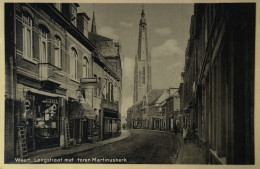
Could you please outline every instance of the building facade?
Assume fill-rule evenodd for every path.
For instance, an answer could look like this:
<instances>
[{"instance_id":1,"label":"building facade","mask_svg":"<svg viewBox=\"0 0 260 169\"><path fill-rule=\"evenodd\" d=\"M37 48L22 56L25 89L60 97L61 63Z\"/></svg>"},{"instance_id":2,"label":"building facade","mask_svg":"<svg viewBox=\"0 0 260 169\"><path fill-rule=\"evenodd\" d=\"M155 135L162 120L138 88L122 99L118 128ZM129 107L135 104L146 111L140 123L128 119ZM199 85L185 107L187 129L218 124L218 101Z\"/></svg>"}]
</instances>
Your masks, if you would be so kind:
<instances>
[{"instance_id":1,"label":"building facade","mask_svg":"<svg viewBox=\"0 0 260 169\"><path fill-rule=\"evenodd\" d=\"M94 43L89 40L88 21L91 19L84 13L77 13L78 4L74 3L54 4L19 3L15 4L8 2L5 6L5 48L6 52L5 57L6 82L5 99L5 162L11 161L16 157L25 157L29 154L23 156L21 149L21 135L25 134L25 141L27 145L27 152L56 146L67 147L71 145L92 142L115 136L120 134L121 75L121 64L119 58L117 68L102 56ZM106 107L102 100L108 97L112 98L116 111L112 113L117 119L106 124ZM116 88L108 87L110 85L105 82L110 82L119 87Z\"/></svg>"},{"instance_id":2,"label":"building facade","mask_svg":"<svg viewBox=\"0 0 260 169\"><path fill-rule=\"evenodd\" d=\"M138 128L154 130L170 131L174 131L174 125L177 125L180 130L181 115L180 117L180 101L179 97L177 93L172 93L170 89L153 89L144 96L142 100L130 107L127 112L127 127L130 129L138 129Z\"/></svg>"},{"instance_id":3,"label":"building facade","mask_svg":"<svg viewBox=\"0 0 260 169\"><path fill-rule=\"evenodd\" d=\"M134 81L134 89L133 102L134 104L138 102L144 98L142 97L152 89L151 76L151 58L148 50L147 35L147 25L145 17L144 9L142 9L141 17L139 25L139 32L138 45L138 49L137 54L135 58L135 62Z\"/></svg>"},{"instance_id":4,"label":"building facade","mask_svg":"<svg viewBox=\"0 0 260 169\"><path fill-rule=\"evenodd\" d=\"M200 144L204 149L206 161L213 164L255 164L254 149L254 87L255 33L255 3L249 4L195 4L194 9L194 14L191 19L190 34L190 38L187 46L185 60L185 71L183 75L183 84L180 88L181 102L181 112L185 115L184 124L188 129L194 130L199 140Z\"/></svg>"}]
</instances>

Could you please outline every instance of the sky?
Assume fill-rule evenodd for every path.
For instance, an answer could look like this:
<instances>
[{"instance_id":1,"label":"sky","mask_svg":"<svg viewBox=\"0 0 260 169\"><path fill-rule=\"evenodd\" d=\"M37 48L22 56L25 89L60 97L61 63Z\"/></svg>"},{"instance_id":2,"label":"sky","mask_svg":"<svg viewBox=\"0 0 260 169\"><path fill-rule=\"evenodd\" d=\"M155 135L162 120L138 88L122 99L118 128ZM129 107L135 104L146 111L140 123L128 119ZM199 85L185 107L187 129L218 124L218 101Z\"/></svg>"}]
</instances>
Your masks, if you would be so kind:
<instances>
[{"instance_id":1,"label":"sky","mask_svg":"<svg viewBox=\"0 0 260 169\"><path fill-rule=\"evenodd\" d=\"M144 10L147 24L148 48L151 55L152 73L152 89L166 89L170 87L179 87L179 83L181 82L181 77L180 75L184 67L185 50L188 42L191 17L193 13L193 4L160 4L144 4ZM121 45L121 56L123 73L122 82L122 99L121 118L123 123L125 121L127 109L132 106L133 102L134 74L134 67L135 57L137 53L139 28L139 23L141 16L142 4L124 4L116 3L104 4L100 3L96 4L85 3L80 5L78 12L85 12L89 17L91 19L89 23L89 29L90 31L94 8L97 29L97 33L104 36L114 39L115 42L119 41Z\"/></svg>"}]
</instances>

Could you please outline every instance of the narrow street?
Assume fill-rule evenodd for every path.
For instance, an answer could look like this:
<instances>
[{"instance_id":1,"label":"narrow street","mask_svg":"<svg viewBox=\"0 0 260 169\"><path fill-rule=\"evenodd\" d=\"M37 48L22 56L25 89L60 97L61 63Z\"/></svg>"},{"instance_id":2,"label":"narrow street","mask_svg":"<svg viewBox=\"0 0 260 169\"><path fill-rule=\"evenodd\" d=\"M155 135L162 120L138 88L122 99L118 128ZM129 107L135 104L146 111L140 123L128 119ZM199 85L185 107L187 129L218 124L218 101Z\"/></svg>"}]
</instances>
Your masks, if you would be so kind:
<instances>
[{"instance_id":1,"label":"narrow street","mask_svg":"<svg viewBox=\"0 0 260 169\"><path fill-rule=\"evenodd\" d=\"M176 137L169 133L155 131L139 130L130 130L131 135L126 139L121 141L106 145L102 147L83 152L73 154L64 156L61 158L74 158L74 162L79 163L76 158L83 159L90 159L95 158L99 159L106 158L113 159L118 158L116 159L121 159L125 158L128 164L171 164L174 160L175 155L177 150L178 142ZM91 163L90 161L86 163Z\"/></svg>"}]
</instances>

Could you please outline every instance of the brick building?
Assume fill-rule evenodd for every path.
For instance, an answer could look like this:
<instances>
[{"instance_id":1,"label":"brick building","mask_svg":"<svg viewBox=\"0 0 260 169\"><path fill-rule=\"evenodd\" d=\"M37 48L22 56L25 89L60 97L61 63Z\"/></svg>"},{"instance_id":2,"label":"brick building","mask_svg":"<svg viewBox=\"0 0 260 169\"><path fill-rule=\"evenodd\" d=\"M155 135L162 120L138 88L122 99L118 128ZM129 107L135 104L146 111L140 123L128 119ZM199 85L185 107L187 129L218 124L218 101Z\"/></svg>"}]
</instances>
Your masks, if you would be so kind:
<instances>
[{"instance_id":1,"label":"brick building","mask_svg":"<svg viewBox=\"0 0 260 169\"><path fill-rule=\"evenodd\" d=\"M11 3L5 3L5 68L6 72L5 109L5 161L8 162L21 155L20 137L21 129L25 131L27 150L28 152L56 146L67 147L71 144L77 144L96 141L120 134L121 77L121 62L119 52L116 67L113 61L110 62L102 56L94 43L89 40L88 21L91 19L84 13L77 13L77 8L80 4L73 3L61 4ZM106 109L104 101L109 97L117 111L112 112L115 119L106 124Z\"/></svg>"},{"instance_id":2,"label":"brick building","mask_svg":"<svg viewBox=\"0 0 260 169\"><path fill-rule=\"evenodd\" d=\"M181 104L181 110L185 116L184 120L187 128L195 131L200 143L204 150L206 161L213 164L254 164L254 87L255 33L255 4L251 3L245 3L241 4L195 4L194 9L194 14L191 19L190 32L190 38L187 46L185 60L185 71L183 75L183 85L180 86Z\"/></svg>"}]
</instances>

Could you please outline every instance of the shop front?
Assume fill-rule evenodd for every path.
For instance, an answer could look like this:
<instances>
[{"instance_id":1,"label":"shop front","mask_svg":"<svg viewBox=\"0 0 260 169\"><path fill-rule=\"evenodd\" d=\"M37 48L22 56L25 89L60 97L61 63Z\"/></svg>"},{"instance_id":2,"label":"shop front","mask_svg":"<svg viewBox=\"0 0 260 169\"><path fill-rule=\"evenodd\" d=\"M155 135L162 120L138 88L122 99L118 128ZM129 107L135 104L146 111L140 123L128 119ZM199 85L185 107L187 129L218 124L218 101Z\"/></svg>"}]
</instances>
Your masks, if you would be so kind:
<instances>
[{"instance_id":1,"label":"shop front","mask_svg":"<svg viewBox=\"0 0 260 169\"><path fill-rule=\"evenodd\" d=\"M97 121L98 115L95 114L93 109L90 104L86 103L87 102L70 101L69 104L69 125L70 139L73 143L73 145L85 143L90 142L97 140L95 134L97 126L98 126Z\"/></svg>"},{"instance_id":2,"label":"shop front","mask_svg":"<svg viewBox=\"0 0 260 169\"><path fill-rule=\"evenodd\" d=\"M39 91L29 90L26 95L25 99L23 103L23 110L19 121L17 126L24 127L26 135L26 140L28 151L32 151L40 149L48 148L53 147L60 146L61 120L61 111L60 113L62 98L56 94L52 94L47 92Z\"/></svg>"},{"instance_id":3,"label":"shop front","mask_svg":"<svg viewBox=\"0 0 260 169\"><path fill-rule=\"evenodd\" d=\"M112 137L115 137L119 135L118 122L118 112L104 108L104 132L103 136L104 139L108 139Z\"/></svg>"}]
</instances>

